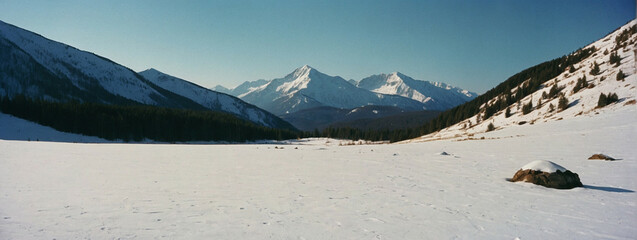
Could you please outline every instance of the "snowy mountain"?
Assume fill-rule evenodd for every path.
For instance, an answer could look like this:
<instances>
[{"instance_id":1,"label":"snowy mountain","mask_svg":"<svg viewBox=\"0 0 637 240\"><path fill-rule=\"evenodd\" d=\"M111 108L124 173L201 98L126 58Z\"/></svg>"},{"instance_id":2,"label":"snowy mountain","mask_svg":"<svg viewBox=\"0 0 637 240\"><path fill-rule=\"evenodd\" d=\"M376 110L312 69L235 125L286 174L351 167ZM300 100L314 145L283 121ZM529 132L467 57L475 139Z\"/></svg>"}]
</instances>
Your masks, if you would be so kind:
<instances>
[{"instance_id":1,"label":"snowy mountain","mask_svg":"<svg viewBox=\"0 0 637 240\"><path fill-rule=\"evenodd\" d=\"M89 52L79 50L70 46L50 40L34 33L0 21L0 54L3 60L0 64L0 96L11 96L22 94L32 97L58 101L73 100L104 103L138 103L170 107L204 109L200 105L163 89L148 81L131 70L107 59Z\"/></svg>"},{"instance_id":2,"label":"snowy mountain","mask_svg":"<svg viewBox=\"0 0 637 240\"><path fill-rule=\"evenodd\" d=\"M348 109L369 105L392 106L398 107L407 110L421 110L425 108L425 104L414 100L403 97L370 92L364 89L358 88L340 77L335 77L326 75L307 65L297 69L283 78L274 79L264 84L238 96L242 99L258 106L278 115L295 112L300 110L324 106Z\"/></svg>"},{"instance_id":3,"label":"snowy mountain","mask_svg":"<svg viewBox=\"0 0 637 240\"><path fill-rule=\"evenodd\" d=\"M368 105L399 107L406 111L425 110L443 110L451 108L475 98L477 94L442 83L435 83L417 80L399 73L374 75L359 81L326 75L309 66L305 65L284 77L270 81L262 80L246 82L234 88L230 89L218 85L213 90L227 93L259 106L278 115L293 113L300 110L321 107L331 107L343 109L351 109Z\"/></svg>"},{"instance_id":4,"label":"snowy mountain","mask_svg":"<svg viewBox=\"0 0 637 240\"><path fill-rule=\"evenodd\" d=\"M247 103L237 98L226 94L213 91L179 78L171 76L152 68L138 73L151 82L161 87L191 100L211 110L227 112L256 123L260 125L276 128L292 128L289 124L274 115L255 106Z\"/></svg>"},{"instance_id":5,"label":"snowy mountain","mask_svg":"<svg viewBox=\"0 0 637 240\"><path fill-rule=\"evenodd\" d=\"M637 52L637 20L633 20L601 39L563 58L567 60L581 55L585 52L587 57L569 66L558 66L567 69L545 82L525 97L507 106L509 113L504 108L485 119L489 110L507 101L506 98L522 94L533 79L529 79L512 88L507 92L501 93L482 104L479 113L439 131L423 136L415 141L458 138L470 139L471 135L487 131L490 123L495 131L520 125L539 124L573 118L584 118L625 109L635 109L637 104L637 80L635 56ZM607 95L616 94L618 101L605 106L599 105L601 94ZM560 96L564 96L564 109L559 108Z\"/></svg>"},{"instance_id":6,"label":"snowy mountain","mask_svg":"<svg viewBox=\"0 0 637 240\"><path fill-rule=\"evenodd\" d=\"M363 79L355 84L357 87L378 93L403 96L426 104L428 109L442 110L451 108L471 100L478 94L450 86L444 83L416 80L403 74L398 72L389 74L384 74L374 75Z\"/></svg>"},{"instance_id":7,"label":"snowy mountain","mask_svg":"<svg viewBox=\"0 0 637 240\"><path fill-rule=\"evenodd\" d=\"M0 62L0 96L8 96L25 95L32 98L40 98L52 101L75 101L114 104L145 104L166 107L221 111L230 113L240 118L265 126L279 128L292 128L292 126L274 115L229 95L217 93L183 80L166 75L152 69L139 74L123 66L95 54L77 49L67 45L47 39L39 35L0 21L0 57L4 60Z\"/></svg>"},{"instance_id":8,"label":"snowy mountain","mask_svg":"<svg viewBox=\"0 0 637 240\"><path fill-rule=\"evenodd\" d=\"M220 85L215 86L212 90L220 92L229 94L235 96L239 96L255 89L269 82L267 80L259 79L261 80L251 81L247 81L234 88L230 89L224 87Z\"/></svg>"}]
</instances>

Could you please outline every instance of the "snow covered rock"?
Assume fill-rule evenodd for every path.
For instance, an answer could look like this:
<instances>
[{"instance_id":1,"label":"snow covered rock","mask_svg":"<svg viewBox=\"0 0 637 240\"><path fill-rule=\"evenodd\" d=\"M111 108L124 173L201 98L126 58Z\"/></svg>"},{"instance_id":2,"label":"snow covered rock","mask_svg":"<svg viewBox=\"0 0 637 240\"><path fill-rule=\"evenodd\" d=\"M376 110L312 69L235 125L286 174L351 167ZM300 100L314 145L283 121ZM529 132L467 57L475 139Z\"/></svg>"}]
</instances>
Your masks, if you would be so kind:
<instances>
[{"instance_id":1,"label":"snow covered rock","mask_svg":"<svg viewBox=\"0 0 637 240\"><path fill-rule=\"evenodd\" d=\"M583 186L579 178L578 174L574 173L555 163L550 161L537 160L527 164L517 171L511 181L516 182L520 181L527 182L551 188L562 189L569 189Z\"/></svg>"},{"instance_id":2,"label":"snow covered rock","mask_svg":"<svg viewBox=\"0 0 637 240\"><path fill-rule=\"evenodd\" d=\"M607 155L603 154L593 154L592 156L587 159L592 160L605 160L610 161L617 160Z\"/></svg>"}]
</instances>

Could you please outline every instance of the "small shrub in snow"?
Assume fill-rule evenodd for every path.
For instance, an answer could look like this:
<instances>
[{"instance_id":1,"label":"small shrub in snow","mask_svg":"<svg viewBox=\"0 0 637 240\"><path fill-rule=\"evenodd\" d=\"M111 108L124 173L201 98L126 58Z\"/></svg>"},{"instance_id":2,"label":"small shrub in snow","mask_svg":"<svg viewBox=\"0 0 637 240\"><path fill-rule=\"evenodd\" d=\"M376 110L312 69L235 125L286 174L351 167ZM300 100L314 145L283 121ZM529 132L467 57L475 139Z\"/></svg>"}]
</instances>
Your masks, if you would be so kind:
<instances>
[{"instance_id":1,"label":"small shrub in snow","mask_svg":"<svg viewBox=\"0 0 637 240\"><path fill-rule=\"evenodd\" d=\"M551 103L550 103L548 108L548 112L553 112L555 108L553 104Z\"/></svg>"},{"instance_id":2,"label":"small shrub in snow","mask_svg":"<svg viewBox=\"0 0 637 240\"><path fill-rule=\"evenodd\" d=\"M508 106L505 111L505 118L507 118L511 116L510 109Z\"/></svg>"},{"instance_id":3,"label":"small shrub in snow","mask_svg":"<svg viewBox=\"0 0 637 240\"><path fill-rule=\"evenodd\" d=\"M489 132L495 130L495 125L494 127L493 123L489 123L488 127L487 125L487 130L485 131Z\"/></svg>"}]
</instances>

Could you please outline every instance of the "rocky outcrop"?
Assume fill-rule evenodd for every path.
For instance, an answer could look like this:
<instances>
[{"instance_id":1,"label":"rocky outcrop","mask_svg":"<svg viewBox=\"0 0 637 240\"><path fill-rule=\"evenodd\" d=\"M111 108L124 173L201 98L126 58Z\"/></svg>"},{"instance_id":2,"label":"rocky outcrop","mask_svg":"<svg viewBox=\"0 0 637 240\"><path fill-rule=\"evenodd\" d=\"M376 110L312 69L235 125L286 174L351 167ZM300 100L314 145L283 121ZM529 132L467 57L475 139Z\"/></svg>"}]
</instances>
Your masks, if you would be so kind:
<instances>
[{"instance_id":1,"label":"rocky outcrop","mask_svg":"<svg viewBox=\"0 0 637 240\"><path fill-rule=\"evenodd\" d=\"M601 154L593 154L592 156L587 159L592 160L605 160L610 161L617 160L607 155Z\"/></svg>"},{"instance_id":2,"label":"rocky outcrop","mask_svg":"<svg viewBox=\"0 0 637 240\"><path fill-rule=\"evenodd\" d=\"M578 174L572 172L550 161L536 161L526 165L516 172L511 181L516 182L520 181L533 183L539 185L551 188L562 189L570 189L583 186L579 178Z\"/></svg>"}]
</instances>

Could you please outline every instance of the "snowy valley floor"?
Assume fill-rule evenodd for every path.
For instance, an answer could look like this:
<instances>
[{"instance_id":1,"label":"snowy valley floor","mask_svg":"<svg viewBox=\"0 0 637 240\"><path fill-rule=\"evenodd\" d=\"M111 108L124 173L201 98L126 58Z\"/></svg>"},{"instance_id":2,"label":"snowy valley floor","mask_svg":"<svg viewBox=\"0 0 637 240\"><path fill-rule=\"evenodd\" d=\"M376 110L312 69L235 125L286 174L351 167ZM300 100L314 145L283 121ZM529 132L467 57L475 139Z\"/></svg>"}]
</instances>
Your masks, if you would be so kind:
<instances>
[{"instance_id":1,"label":"snowy valley floor","mask_svg":"<svg viewBox=\"0 0 637 240\"><path fill-rule=\"evenodd\" d=\"M621 111L546 123L513 127L482 135L486 140L448 141L385 145L343 146L321 140L300 144L278 145L173 145L151 144L85 144L0 140L0 239L332 239L567 239L630 239L637 236L637 149L635 145L637 109L631 107ZM569 190L554 190L526 183L506 182L520 167L534 160L551 160L577 173L586 187ZM604 153L621 160L612 162L586 160L593 153ZM439 155L444 151L452 155Z\"/></svg>"}]
</instances>

